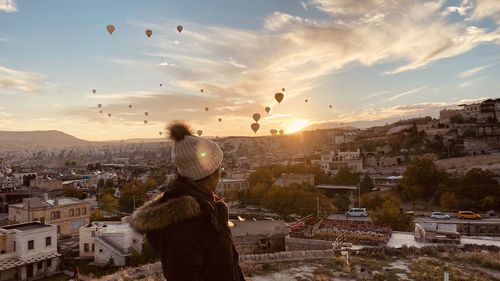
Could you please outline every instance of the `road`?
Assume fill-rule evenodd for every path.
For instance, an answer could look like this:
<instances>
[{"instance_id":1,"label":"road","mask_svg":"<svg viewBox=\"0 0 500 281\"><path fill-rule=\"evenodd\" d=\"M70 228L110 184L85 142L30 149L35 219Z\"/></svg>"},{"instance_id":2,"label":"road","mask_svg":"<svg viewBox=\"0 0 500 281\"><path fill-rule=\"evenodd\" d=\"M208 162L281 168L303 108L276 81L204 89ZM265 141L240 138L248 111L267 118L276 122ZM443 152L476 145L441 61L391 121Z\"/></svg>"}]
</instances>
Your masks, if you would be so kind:
<instances>
[{"instance_id":1,"label":"road","mask_svg":"<svg viewBox=\"0 0 500 281\"><path fill-rule=\"evenodd\" d=\"M463 220L455 218L452 217L451 219L447 220L434 220L429 217L420 217L418 216L414 218L414 222L418 223L419 222L436 222L459 223L468 223L466 222L475 223L496 223L500 224L500 219L499 217L489 218L484 218L480 220ZM342 214L333 214L328 217L328 219L338 220L359 221L371 221L371 217L347 217L346 219L346 216Z\"/></svg>"}]
</instances>

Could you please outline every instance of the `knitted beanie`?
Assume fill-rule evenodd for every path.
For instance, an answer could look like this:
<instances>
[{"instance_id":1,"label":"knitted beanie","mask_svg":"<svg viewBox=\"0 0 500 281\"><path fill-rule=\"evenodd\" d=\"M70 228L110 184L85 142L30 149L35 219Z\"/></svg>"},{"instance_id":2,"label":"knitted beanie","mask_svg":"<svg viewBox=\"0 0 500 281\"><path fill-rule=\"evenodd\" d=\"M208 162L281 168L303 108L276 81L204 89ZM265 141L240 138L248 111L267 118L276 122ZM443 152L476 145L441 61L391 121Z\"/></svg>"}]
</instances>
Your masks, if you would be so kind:
<instances>
[{"instance_id":1,"label":"knitted beanie","mask_svg":"<svg viewBox=\"0 0 500 281\"><path fill-rule=\"evenodd\" d=\"M206 138L194 136L191 131L188 125L180 121L176 121L167 127L171 138L170 139L174 141L172 148L172 159L177 168L180 175L195 181L211 175L222 165L223 153L218 144L213 141Z\"/></svg>"}]
</instances>

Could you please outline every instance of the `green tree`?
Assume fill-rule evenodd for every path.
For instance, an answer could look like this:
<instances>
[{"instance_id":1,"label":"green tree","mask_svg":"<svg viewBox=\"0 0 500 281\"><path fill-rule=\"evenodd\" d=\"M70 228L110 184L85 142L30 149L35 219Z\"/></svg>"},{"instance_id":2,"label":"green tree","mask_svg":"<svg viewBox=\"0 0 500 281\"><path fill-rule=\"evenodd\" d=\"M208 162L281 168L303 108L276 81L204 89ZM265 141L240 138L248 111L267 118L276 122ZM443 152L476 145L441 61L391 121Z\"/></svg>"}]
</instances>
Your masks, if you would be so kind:
<instances>
[{"instance_id":1,"label":"green tree","mask_svg":"<svg viewBox=\"0 0 500 281\"><path fill-rule=\"evenodd\" d=\"M91 223L93 221L98 221L103 219L104 217L102 211L98 209L94 209L95 210L92 210L90 215L90 219Z\"/></svg>"},{"instance_id":2,"label":"green tree","mask_svg":"<svg viewBox=\"0 0 500 281\"><path fill-rule=\"evenodd\" d=\"M427 157L418 157L412 161L403 175L403 178L401 182L402 192L404 198L410 201L415 201L420 199L424 200L429 199L440 194L444 184L446 183L447 175L444 171L440 171L434 163L432 159Z\"/></svg>"},{"instance_id":3,"label":"green tree","mask_svg":"<svg viewBox=\"0 0 500 281\"><path fill-rule=\"evenodd\" d=\"M401 212L401 201L399 197L395 194L391 194L385 198L384 203L378 208L369 212L374 224L378 226L391 226L393 230L404 231L410 231L412 227L413 223L412 217Z\"/></svg>"},{"instance_id":4,"label":"green tree","mask_svg":"<svg viewBox=\"0 0 500 281\"><path fill-rule=\"evenodd\" d=\"M345 168L345 167L340 169L336 175L334 176L333 181L334 184L345 185L357 185L359 182L359 178L360 180L359 174L353 173L349 168Z\"/></svg>"},{"instance_id":5,"label":"green tree","mask_svg":"<svg viewBox=\"0 0 500 281\"><path fill-rule=\"evenodd\" d=\"M113 195L109 193L104 193L106 194L102 194L100 199L99 201L99 205L101 209L109 212L113 212L118 210L118 201Z\"/></svg>"},{"instance_id":6,"label":"green tree","mask_svg":"<svg viewBox=\"0 0 500 281\"><path fill-rule=\"evenodd\" d=\"M121 191L121 195L119 201L120 210L124 212L130 213L134 211L134 205L136 208L145 203L146 199L145 193L147 192L145 185L140 182L141 181L137 181L129 185L124 186Z\"/></svg>"},{"instance_id":7,"label":"green tree","mask_svg":"<svg viewBox=\"0 0 500 281\"><path fill-rule=\"evenodd\" d=\"M247 205L260 205L262 204L262 200L267 192L270 188L270 187L265 184L261 183L257 183L246 190L246 193L243 189L238 193L238 197L240 204Z\"/></svg>"},{"instance_id":8,"label":"green tree","mask_svg":"<svg viewBox=\"0 0 500 281\"><path fill-rule=\"evenodd\" d=\"M333 203L337 210L340 211L344 212L348 210L350 205L350 196L347 194L341 193L334 195Z\"/></svg>"},{"instance_id":9,"label":"green tree","mask_svg":"<svg viewBox=\"0 0 500 281\"><path fill-rule=\"evenodd\" d=\"M455 193L449 192L444 192L440 197L440 206L445 210L451 211L456 210L459 208L459 201Z\"/></svg>"},{"instance_id":10,"label":"green tree","mask_svg":"<svg viewBox=\"0 0 500 281\"><path fill-rule=\"evenodd\" d=\"M71 197L80 199L84 199L86 198L86 194L84 192L77 188L73 187L66 187L68 188L64 188L64 192L63 193L65 197Z\"/></svg>"},{"instance_id":11,"label":"green tree","mask_svg":"<svg viewBox=\"0 0 500 281\"><path fill-rule=\"evenodd\" d=\"M361 206L370 210L374 210L378 208L383 204L384 200L381 196L377 194L378 195L367 194L363 194L361 197Z\"/></svg>"},{"instance_id":12,"label":"green tree","mask_svg":"<svg viewBox=\"0 0 500 281\"><path fill-rule=\"evenodd\" d=\"M367 193L373 190L375 187L373 180L370 176L366 174L362 179L360 185L360 190L362 194Z\"/></svg>"},{"instance_id":13,"label":"green tree","mask_svg":"<svg viewBox=\"0 0 500 281\"><path fill-rule=\"evenodd\" d=\"M268 186L271 186L273 182L273 176L272 172L269 168L263 167L257 167L256 170L249 175L249 182L250 186L253 186L259 183L264 184Z\"/></svg>"}]
</instances>

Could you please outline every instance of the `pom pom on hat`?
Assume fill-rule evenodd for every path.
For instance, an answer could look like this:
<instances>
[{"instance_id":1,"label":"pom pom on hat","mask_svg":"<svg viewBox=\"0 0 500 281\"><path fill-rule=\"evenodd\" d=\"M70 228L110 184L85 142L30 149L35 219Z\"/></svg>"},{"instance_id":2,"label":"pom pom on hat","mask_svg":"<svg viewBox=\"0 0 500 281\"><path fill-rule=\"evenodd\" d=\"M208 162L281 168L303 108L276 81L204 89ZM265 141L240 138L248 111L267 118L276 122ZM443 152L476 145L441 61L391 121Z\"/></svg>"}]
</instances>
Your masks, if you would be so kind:
<instances>
[{"instance_id":1,"label":"pom pom on hat","mask_svg":"<svg viewBox=\"0 0 500 281\"><path fill-rule=\"evenodd\" d=\"M166 128L169 132L169 138L174 141L177 142L182 140L187 136L191 136L193 135L191 129L189 125L182 121L175 121Z\"/></svg>"}]
</instances>

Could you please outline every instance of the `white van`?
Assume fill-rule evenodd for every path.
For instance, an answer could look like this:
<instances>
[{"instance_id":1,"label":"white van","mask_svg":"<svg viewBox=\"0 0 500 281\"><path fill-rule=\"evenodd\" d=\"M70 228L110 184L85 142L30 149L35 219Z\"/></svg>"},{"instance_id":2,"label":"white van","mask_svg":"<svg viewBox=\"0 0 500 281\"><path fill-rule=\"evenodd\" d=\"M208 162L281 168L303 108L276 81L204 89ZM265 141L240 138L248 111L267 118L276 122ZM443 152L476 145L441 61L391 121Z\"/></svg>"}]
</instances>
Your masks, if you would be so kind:
<instances>
[{"instance_id":1,"label":"white van","mask_svg":"<svg viewBox=\"0 0 500 281\"><path fill-rule=\"evenodd\" d=\"M344 214L347 216L356 217L366 217L368 216L366 208L352 208Z\"/></svg>"}]
</instances>

